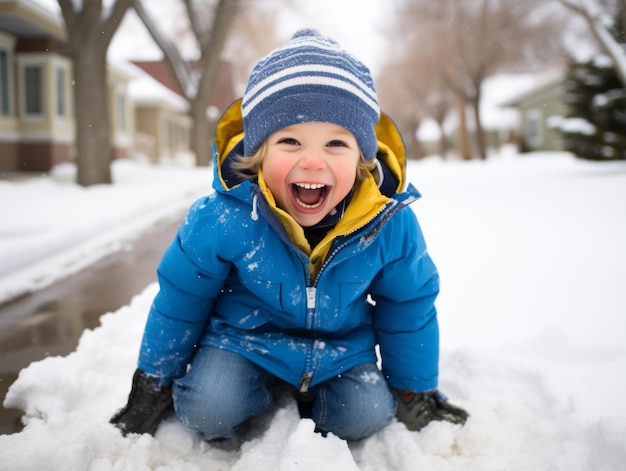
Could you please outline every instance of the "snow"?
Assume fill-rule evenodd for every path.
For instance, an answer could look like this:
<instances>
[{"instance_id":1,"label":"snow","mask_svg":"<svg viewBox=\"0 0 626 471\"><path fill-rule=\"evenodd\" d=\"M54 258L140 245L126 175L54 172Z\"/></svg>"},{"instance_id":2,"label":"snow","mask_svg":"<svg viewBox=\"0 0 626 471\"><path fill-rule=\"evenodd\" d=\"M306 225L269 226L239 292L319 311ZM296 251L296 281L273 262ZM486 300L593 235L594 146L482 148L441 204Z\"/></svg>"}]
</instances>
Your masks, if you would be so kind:
<instances>
[{"instance_id":1,"label":"snow","mask_svg":"<svg viewBox=\"0 0 626 471\"><path fill-rule=\"evenodd\" d=\"M124 241L137 235L159 219L184 210L194 198L204 193L210 186L213 170L168 166L153 166L130 160L119 160L111 167L115 186L99 185L86 188L73 184L75 169L70 163L57 166L50 177L42 176L24 181L0 180L0 201L6 202L0 206L0 218L3 222L0 232L0 245L4 248L0 253L0 303L23 294L46 286L121 248Z\"/></svg>"},{"instance_id":2,"label":"snow","mask_svg":"<svg viewBox=\"0 0 626 471\"><path fill-rule=\"evenodd\" d=\"M558 118L551 121L551 124L562 132L567 133L575 134L576 133L587 135L592 135L596 133L596 127L590 122L583 118L564 118L558 119Z\"/></svg>"},{"instance_id":3,"label":"snow","mask_svg":"<svg viewBox=\"0 0 626 471\"><path fill-rule=\"evenodd\" d=\"M409 177L425 196L414 205L443 281L438 303L441 331L440 389L472 415L464 427L436 421L416 434L396 421L366 440L349 444L332 435L326 438L314 433L312 421L299 419L296 405L287 397L246 429L243 442L205 443L174 419L164 422L155 436L122 436L107 420L126 400L146 315L157 287L151 284L127 306L102 316L100 328L85 331L75 352L65 357L50 357L24 368L8 393L3 405L25 410L23 432L0 436L0 470L274 470L450 470L626 471L626 289L626 162L595 163L577 160L565 152L521 155L510 154L472 162L429 160L409 163ZM151 167L131 162L115 163L115 186L82 189L57 176L22 182L0 182L0 211L3 229L0 234L1 294L5 297L19 289L37 289L42 277L51 280L64 276L72 267L86 265L89 252L106 253L156 220L170 216L210 185L207 170ZM66 256L49 255L60 250Z\"/></svg>"}]
</instances>

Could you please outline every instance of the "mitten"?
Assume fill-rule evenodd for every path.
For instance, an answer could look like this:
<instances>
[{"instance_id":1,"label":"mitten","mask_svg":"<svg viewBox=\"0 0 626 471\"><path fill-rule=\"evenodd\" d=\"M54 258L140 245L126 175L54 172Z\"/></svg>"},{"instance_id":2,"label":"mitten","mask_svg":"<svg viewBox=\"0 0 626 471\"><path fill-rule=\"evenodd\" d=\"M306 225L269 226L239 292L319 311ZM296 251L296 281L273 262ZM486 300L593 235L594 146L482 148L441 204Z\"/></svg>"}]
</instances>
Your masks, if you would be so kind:
<instances>
[{"instance_id":1,"label":"mitten","mask_svg":"<svg viewBox=\"0 0 626 471\"><path fill-rule=\"evenodd\" d=\"M444 420L456 424L464 424L469 416L466 411L456 406L449 404L446 397L436 390L421 393L411 391L392 389L392 393L398 404L398 408L396 414L397 419L406 425L409 430L416 431L420 430L429 423L434 420Z\"/></svg>"},{"instance_id":2,"label":"mitten","mask_svg":"<svg viewBox=\"0 0 626 471\"><path fill-rule=\"evenodd\" d=\"M122 431L123 435L130 433L136 433L140 434L147 433L153 435L162 419L173 409L171 390L159 388L155 383L153 379L137 368L133 376L132 386L126 406L120 410L111 418L110 422L117 426Z\"/></svg>"}]
</instances>

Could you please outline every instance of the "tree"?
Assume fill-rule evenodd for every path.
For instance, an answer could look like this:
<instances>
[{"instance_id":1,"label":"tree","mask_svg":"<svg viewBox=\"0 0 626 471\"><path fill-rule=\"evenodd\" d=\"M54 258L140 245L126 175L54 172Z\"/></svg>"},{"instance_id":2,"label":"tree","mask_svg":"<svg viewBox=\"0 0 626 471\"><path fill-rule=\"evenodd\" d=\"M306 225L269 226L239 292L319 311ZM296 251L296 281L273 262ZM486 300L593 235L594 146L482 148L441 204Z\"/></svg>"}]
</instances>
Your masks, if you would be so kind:
<instances>
[{"instance_id":1,"label":"tree","mask_svg":"<svg viewBox=\"0 0 626 471\"><path fill-rule=\"evenodd\" d=\"M209 166L212 160L211 142L213 125L207 113L210 102L211 94L215 87L221 62L221 55L240 0L218 0L214 7L209 7L205 1L200 8L190 0L183 0L190 30L198 46L198 57L192 61L184 59L183 52L164 33L148 13L141 0L132 0L136 12L163 53L177 83L190 107L190 116L192 121L191 136L191 149L195 153L197 166Z\"/></svg>"},{"instance_id":2,"label":"tree","mask_svg":"<svg viewBox=\"0 0 626 471\"><path fill-rule=\"evenodd\" d=\"M240 85L241 93L247 82L252 68L257 61L278 46L284 44L290 36L282 37L277 36L277 28L268 28L268 26L276 22L276 15L278 9L295 8L291 0L265 0L261 2L254 0L241 0L240 12L236 17L233 24L232 32L225 47L224 55L228 58L233 57L233 68L236 84Z\"/></svg>"},{"instance_id":3,"label":"tree","mask_svg":"<svg viewBox=\"0 0 626 471\"><path fill-rule=\"evenodd\" d=\"M599 0L595 3L585 0L559 0L561 4L585 19L593 35L605 53L611 58L616 72L624 88L626 88L626 0Z\"/></svg>"},{"instance_id":4,"label":"tree","mask_svg":"<svg viewBox=\"0 0 626 471\"><path fill-rule=\"evenodd\" d=\"M607 160L626 160L626 90L619 69L609 57L601 54L585 62L572 63L565 84L565 100L569 111L568 117L558 125L564 138L565 148L578 157L585 159L602 161ZM624 30L620 28L609 28L605 31L620 45L619 41L624 35ZM619 25L624 19L622 12L616 11L613 25Z\"/></svg>"},{"instance_id":5,"label":"tree","mask_svg":"<svg viewBox=\"0 0 626 471\"><path fill-rule=\"evenodd\" d=\"M385 65L385 69L398 71L393 80L388 80L384 79L379 81L376 86L382 112L383 111L393 110L392 117L402 136L407 150L407 154L409 158L422 158L424 153L416 134L421 122L423 111L416 107L415 100L407 97L411 97L414 92L413 88L414 78L409 74L402 74L408 70L401 67L401 62L388 60Z\"/></svg>"},{"instance_id":6,"label":"tree","mask_svg":"<svg viewBox=\"0 0 626 471\"><path fill-rule=\"evenodd\" d=\"M401 3L398 17L394 25L408 40L399 40L408 46L405 53L409 64L409 57L416 54L428 54L422 66L436 72L436 82L442 83L458 97L457 102L467 103L473 111L477 154L482 158L486 158L486 147L484 139L480 112L481 90L484 80L495 73L523 63L528 70L538 63L544 63L562 55L555 16L544 14L544 0L444 0L435 2L428 0L407 0Z\"/></svg>"},{"instance_id":7,"label":"tree","mask_svg":"<svg viewBox=\"0 0 626 471\"><path fill-rule=\"evenodd\" d=\"M439 125L440 135L439 154L445 158L448 149L446 136L443 127L444 120L448 111L454 103L454 96L441 80L429 60L427 45L420 47L416 46L411 48L413 52L408 58L402 52L390 55L385 64L384 69L391 72L392 79L385 75L377 85L378 92L383 110L393 110L393 117L403 136L409 156L413 158L423 157L424 152L417 136L417 132L422 121L426 116L431 118Z\"/></svg>"},{"instance_id":8,"label":"tree","mask_svg":"<svg viewBox=\"0 0 626 471\"><path fill-rule=\"evenodd\" d=\"M600 161L613 160L626 160L626 97L618 77L608 58L604 61L599 57L586 62L572 64L566 80L566 103L569 110L568 117L559 126L564 139L564 146L576 156L583 159Z\"/></svg>"},{"instance_id":9,"label":"tree","mask_svg":"<svg viewBox=\"0 0 626 471\"><path fill-rule=\"evenodd\" d=\"M133 0L114 0L106 10L103 6L102 0L93 0L82 2L71 0L58 0L67 31L69 51L73 64L74 82L74 105L76 121L77 183L83 186L112 183L110 165L113 154L111 145L107 77L107 51L112 38Z\"/></svg>"}]
</instances>

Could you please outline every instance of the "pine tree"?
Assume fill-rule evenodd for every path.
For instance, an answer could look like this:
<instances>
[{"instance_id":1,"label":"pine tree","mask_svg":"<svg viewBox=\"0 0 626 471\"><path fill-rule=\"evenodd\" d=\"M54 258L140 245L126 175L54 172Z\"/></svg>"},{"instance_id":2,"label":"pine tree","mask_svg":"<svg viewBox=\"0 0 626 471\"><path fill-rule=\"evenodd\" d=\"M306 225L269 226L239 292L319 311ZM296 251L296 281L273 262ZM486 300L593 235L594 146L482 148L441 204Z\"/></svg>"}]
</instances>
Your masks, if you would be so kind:
<instances>
[{"instance_id":1,"label":"pine tree","mask_svg":"<svg viewBox=\"0 0 626 471\"><path fill-rule=\"evenodd\" d=\"M571 152L579 158L602 161L609 160L626 160L626 93L612 66L607 61L603 63L597 58L587 62L572 64L565 83L566 94L565 99L569 112L569 116L561 130L563 135L565 149Z\"/></svg>"},{"instance_id":2,"label":"pine tree","mask_svg":"<svg viewBox=\"0 0 626 471\"><path fill-rule=\"evenodd\" d=\"M568 118L561 126L565 149L583 159L603 161L608 160L626 160L626 92L610 59L604 56L598 56L584 63L572 63L565 84L565 101L569 111ZM621 44L625 42L624 24L626 16L619 13L616 17L611 33Z\"/></svg>"}]
</instances>

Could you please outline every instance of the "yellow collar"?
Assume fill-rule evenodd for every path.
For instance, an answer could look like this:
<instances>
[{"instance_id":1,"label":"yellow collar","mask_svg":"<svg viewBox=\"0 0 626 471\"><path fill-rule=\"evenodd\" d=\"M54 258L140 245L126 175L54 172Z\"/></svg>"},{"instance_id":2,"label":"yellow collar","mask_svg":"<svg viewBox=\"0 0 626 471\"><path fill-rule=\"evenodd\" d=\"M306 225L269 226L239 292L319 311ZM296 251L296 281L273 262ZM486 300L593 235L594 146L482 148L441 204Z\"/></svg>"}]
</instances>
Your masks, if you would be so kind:
<instances>
[{"instance_id":1,"label":"yellow collar","mask_svg":"<svg viewBox=\"0 0 626 471\"><path fill-rule=\"evenodd\" d=\"M260 189L271 209L285 229L291 241L310 257L309 267L312 277L316 276L326 257L334 239L339 236L350 234L373 220L390 200L390 198L383 196L378 189L374 178L370 175L363 181L355 185L353 196L342 217L338 222L315 247L311 248L305 236L303 228L288 213L277 206L273 195L265 183L261 169L258 176L258 184Z\"/></svg>"}]
</instances>

